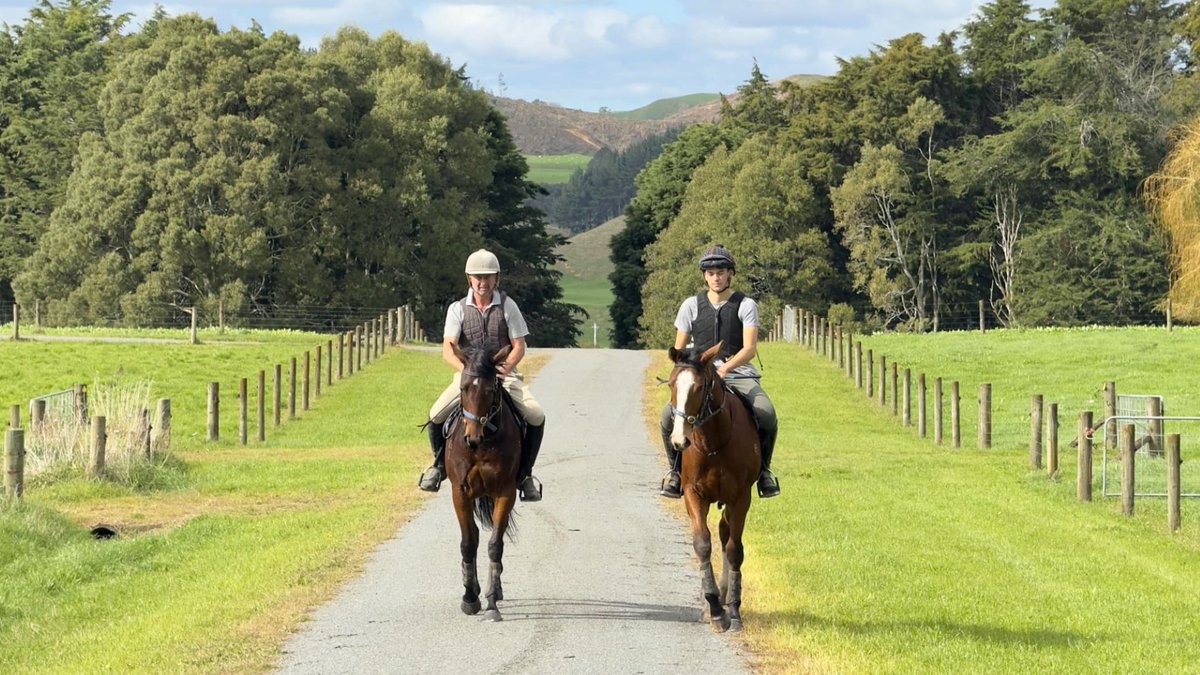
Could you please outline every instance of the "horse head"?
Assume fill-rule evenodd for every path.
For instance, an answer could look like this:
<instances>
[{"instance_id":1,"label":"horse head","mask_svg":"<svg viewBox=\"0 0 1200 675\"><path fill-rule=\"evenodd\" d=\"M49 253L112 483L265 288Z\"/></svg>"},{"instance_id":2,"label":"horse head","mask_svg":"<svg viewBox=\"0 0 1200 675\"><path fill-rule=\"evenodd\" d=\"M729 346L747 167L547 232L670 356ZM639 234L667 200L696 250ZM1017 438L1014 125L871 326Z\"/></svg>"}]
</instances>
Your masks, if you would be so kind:
<instances>
[{"instance_id":1,"label":"horse head","mask_svg":"<svg viewBox=\"0 0 1200 675\"><path fill-rule=\"evenodd\" d=\"M671 391L671 407L675 418L671 436L671 444L680 451L687 447L692 430L706 420L706 409L711 406L711 388L717 377L713 363L720 351L722 343L718 343L701 354L692 349L679 350L671 347L667 353L675 365L668 383Z\"/></svg>"},{"instance_id":2,"label":"horse head","mask_svg":"<svg viewBox=\"0 0 1200 675\"><path fill-rule=\"evenodd\" d=\"M454 343L453 348L455 354L465 365L460 377L460 396L464 425L464 439L467 446L472 449L478 448L488 431L496 431L501 417L503 403L500 389L501 384L496 368L509 355L510 347L506 346L498 351L483 347L463 351Z\"/></svg>"}]
</instances>

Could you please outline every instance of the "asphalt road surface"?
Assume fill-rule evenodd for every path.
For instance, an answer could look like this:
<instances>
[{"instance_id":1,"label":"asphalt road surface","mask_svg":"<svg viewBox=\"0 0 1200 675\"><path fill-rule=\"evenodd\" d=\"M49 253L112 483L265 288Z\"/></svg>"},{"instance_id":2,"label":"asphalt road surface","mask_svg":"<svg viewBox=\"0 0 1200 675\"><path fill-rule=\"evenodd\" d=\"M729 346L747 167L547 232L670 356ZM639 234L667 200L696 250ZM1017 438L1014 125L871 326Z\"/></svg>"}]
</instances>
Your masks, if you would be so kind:
<instances>
[{"instance_id":1,"label":"asphalt road surface","mask_svg":"<svg viewBox=\"0 0 1200 675\"><path fill-rule=\"evenodd\" d=\"M320 609L285 646L280 668L283 673L642 673L749 672L747 660L732 634L716 635L701 618L700 584L686 523L668 512L656 492L662 469L658 448L648 440L641 417L641 381L651 355L631 350L537 350L552 356L530 387L547 412L546 433L536 471L544 486L544 501L517 504L518 539L505 545L501 622L487 622L459 611L462 592L458 530L447 482L435 497L371 557L360 578L348 584L335 600ZM480 533L479 578L487 590L487 532Z\"/></svg>"}]
</instances>

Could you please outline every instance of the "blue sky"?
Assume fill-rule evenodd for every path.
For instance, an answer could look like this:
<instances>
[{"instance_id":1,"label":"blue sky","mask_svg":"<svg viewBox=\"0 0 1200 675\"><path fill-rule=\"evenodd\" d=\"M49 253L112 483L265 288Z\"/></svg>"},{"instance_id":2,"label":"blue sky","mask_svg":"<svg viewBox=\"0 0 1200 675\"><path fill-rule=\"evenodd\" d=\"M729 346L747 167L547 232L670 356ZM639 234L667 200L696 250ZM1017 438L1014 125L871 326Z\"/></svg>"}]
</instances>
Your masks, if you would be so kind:
<instances>
[{"instance_id":1,"label":"blue sky","mask_svg":"<svg viewBox=\"0 0 1200 675\"><path fill-rule=\"evenodd\" d=\"M468 73L482 88L509 97L541 100L587 111L632 109L661 98L699 92L731 92L747 78L755 60L770 79L796 74L831 74L837 71L836 59L865 54L873 47L910 32L922 32L930 41L942 32L962 27L982 3L971 0L766 0L716 1L551 0L451 2L400 0L166 0L160 4L172 15L195 12L215 20L224 29L247 26L255 19L268 32L279 30L299 36L306 46L318 47L322 37L349 23L375 34L394 29L409 39L424 42L458 66L466 63ZM112 0L113 12L134 14L134 25L153 11L153 2ZM0 22L23 22L32 2L0 2Z\"/></svg>"}]
</instances>

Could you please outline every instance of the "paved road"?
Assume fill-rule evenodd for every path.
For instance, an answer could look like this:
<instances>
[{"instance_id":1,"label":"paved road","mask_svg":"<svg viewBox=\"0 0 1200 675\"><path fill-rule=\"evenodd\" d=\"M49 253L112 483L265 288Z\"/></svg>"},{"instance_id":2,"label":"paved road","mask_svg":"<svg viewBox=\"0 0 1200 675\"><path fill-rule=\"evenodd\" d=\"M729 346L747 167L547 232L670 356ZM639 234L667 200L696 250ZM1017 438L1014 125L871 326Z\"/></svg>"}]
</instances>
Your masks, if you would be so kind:
<instances>
[{"instance_id":1,"label":"paved road","mask_svg":"<svg viewBox=\"0 0 1200 675\"><path fill-rule=\"evenodd\" d=\"M503 622L493 623L462 614L459 540L448 485L374 554L360 578L352 582L285 646L281 667L283 673L640 673L749 672L734 637L714 634L700 619L699 579L691 553L690 538L682 521L666 512L655 491L662 467L641 423L641 374L650 357L641 351L577 350L540 350L553 356L531 387L547 411L548 425L537 472L546 487L543 502L518 505L519 538L505 547ZM481 581L486 585L486 541L480 547Z\"/></svg>"}]
</instances>

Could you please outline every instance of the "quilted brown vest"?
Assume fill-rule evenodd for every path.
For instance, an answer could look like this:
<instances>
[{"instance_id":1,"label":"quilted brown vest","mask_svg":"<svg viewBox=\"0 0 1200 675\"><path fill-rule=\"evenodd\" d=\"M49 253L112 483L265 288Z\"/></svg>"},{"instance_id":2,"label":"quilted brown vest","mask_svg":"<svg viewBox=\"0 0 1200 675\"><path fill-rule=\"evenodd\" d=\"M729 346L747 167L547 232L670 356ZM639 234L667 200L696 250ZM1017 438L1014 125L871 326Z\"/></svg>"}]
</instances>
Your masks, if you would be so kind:
<instances>
[{"instance_id":1,"label":"quilted brown vest","mask_svg":"<svg viewBox=\"0 0 1200 675\"><path fill-rule=\"evenodd\" d=\"M495 291L499 299L499 303L490 305L481 313L468 298L462 299L463 319L460 338L460 347L465 348L485 346L498 350L511 344L507 323L504 314L505 295L499 291Z\"/></svg>"}]
</instances>

